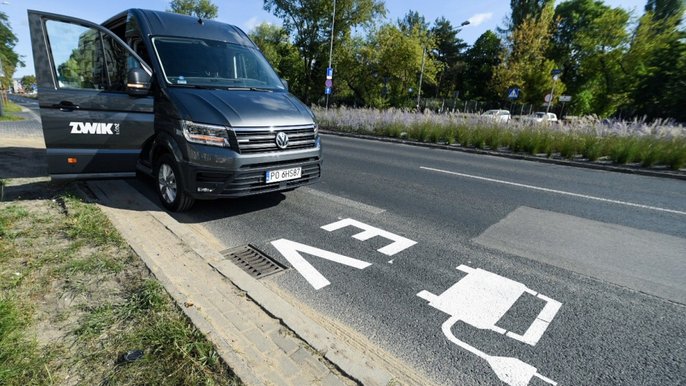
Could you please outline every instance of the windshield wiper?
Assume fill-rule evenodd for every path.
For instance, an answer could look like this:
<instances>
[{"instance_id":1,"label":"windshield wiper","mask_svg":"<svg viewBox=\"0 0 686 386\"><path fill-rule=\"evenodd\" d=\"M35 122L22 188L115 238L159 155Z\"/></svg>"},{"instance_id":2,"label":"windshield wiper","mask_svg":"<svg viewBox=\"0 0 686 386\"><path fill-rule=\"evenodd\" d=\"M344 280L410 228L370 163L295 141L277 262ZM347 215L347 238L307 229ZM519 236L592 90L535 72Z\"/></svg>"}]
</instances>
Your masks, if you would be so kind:
<instances>
[{"instance_id":1,"label":"windshield wiper","mask_svg":"<svg viewBox=\"0 0 686 386\"><path fill-rule=\"evenodd\" d=\"M235 90L242 91L253 91L268 92L272 92L273 90L268 88L252 87L244 86L246 87L233 86L229 86L224 88L228 89L226 90L237 91Z\"/></svg>"}]
</instances>

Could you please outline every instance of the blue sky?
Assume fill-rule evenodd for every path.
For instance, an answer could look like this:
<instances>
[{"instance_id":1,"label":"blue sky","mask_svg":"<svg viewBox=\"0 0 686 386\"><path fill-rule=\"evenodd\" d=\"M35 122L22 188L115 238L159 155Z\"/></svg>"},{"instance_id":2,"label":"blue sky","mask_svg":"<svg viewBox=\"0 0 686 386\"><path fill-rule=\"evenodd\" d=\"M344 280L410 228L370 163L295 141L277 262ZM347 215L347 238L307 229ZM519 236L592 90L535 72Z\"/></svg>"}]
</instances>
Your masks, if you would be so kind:
<instances>
[{"instance_id":1,"label":"blue sky","mask_svg":"<svg viewBox=\"0 0 686 386\"><path fill-rule=\"evenodd\" d=\"M15 78L34 73L27 18L27 9L32 9L68 15L100 23L123 10L130 8L143 8L165 10L168 6L169 0L86 0L0 0L0 10L7 14L12 28L19 40L15 49L23 58L27 66L16 70ZM415 1L405 0L385 0L388 20L393 21L403 16L411 9L423 14L430 23L440 16L444 16L454 25L458 25L468 19L472 23L464 28L459 36L471 44L484 32L489 29L495 29L509 13L510 0L484 0L478 1L432 0ZM263 9L263 0L212 0L219 8L219 21L236 25L248 32L255 26L263 22L280 24L279 20ZM646 0L604 0L607 5L620 6L630 10L634 10L636 15L642 12Z\"/></svg>"}]
</instances>

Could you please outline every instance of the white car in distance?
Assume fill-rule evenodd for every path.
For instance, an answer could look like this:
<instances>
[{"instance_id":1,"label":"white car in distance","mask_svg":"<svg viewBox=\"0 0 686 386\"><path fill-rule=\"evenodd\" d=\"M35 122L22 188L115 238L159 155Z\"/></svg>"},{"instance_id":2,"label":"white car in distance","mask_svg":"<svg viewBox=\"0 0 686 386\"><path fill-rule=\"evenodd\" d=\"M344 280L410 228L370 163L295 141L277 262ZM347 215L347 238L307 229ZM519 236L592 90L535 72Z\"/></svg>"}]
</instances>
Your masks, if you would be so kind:
<instances>
[{"instance_id":1,"label":"white car in distance","mask_svg":"<svg viewBox=\"0 0 686 386\"><path fill-rule=\"evenodd\" d=\"M537 112L526 118L529 120L533 122L539 123L550 122L558 122L558 119L555 113Z\"/></svg>"},{"instance_id":2,"label":"white car in distance","mask_svg":"<svg viewBox=\"0 0 686 386\"><path fill-rule=\"evenodd\" d=\"M509 122L511 118L511 113L507 110L498 110L496 109L492 110L487 110L480 116L486 120L505 123Z\"/></svg>"}]
</instances>

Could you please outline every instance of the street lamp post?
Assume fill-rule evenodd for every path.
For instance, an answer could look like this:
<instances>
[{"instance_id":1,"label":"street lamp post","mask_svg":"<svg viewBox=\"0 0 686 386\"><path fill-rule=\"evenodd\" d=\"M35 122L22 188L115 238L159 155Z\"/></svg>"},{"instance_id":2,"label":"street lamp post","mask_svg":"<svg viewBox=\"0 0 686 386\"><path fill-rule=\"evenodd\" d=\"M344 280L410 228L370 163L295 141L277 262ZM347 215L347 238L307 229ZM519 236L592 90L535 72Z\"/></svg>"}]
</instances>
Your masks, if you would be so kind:
<instances>
[{"instance_id":1,"label":"street lamp post","mask_svg":"<svg viewBox=\"0 0 686 386\"><path fill-rule=\"evenodd\" d=\"M336 0L333 0L333 11L332 15L331 32L330 46L329 59L329 63L328 68L332 68L332 53L333 49L334 33L335 18L336 10ZM329 95L327 92L326 97L326 109L328 112L329 99Z\"/></svg>"}]
</instances>

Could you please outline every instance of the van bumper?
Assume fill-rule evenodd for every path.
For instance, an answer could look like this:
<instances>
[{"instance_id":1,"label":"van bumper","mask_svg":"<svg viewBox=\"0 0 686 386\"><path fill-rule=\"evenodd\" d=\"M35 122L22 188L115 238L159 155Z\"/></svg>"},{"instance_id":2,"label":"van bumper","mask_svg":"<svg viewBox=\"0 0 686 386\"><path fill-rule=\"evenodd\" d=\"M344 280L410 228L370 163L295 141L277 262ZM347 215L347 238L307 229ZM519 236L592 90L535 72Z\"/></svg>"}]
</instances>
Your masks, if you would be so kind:
<instances>
[{"instance_id":1,"label":"van bumper","mask_svg":"<svg viewBox=\"0 0 686 386\"><path fill-rule=\"evenodd\" d=\"M315 183L320 179L322 159L320 146L310 149L258 154L242 155L230 150L218 148L209 152L206 146L194 149L190 147L189 156L190 160L182 163L181 167L187 191L194 199L207 199L239 197L265 193L291 190L298 187ZM266 175L268 171L287 169L301 167L301 177L297 179L266 184Z\"/></svg>"}]
</instances>

